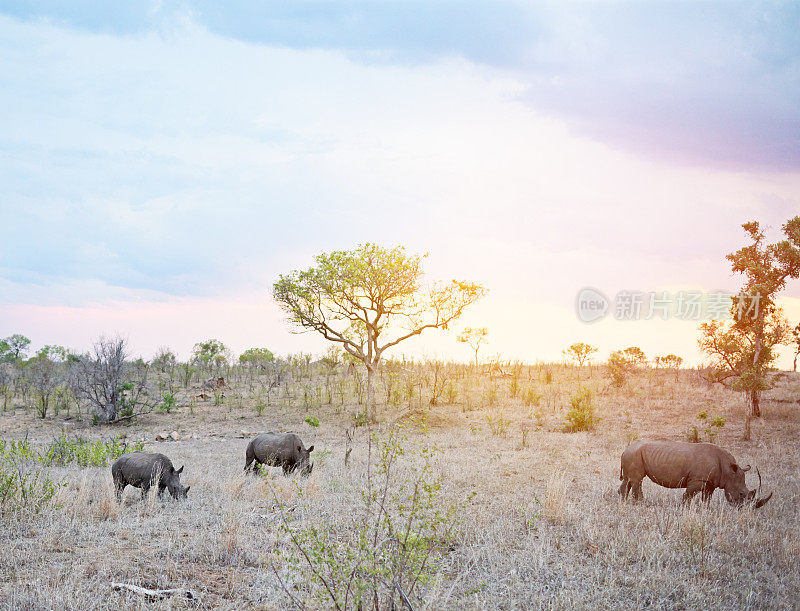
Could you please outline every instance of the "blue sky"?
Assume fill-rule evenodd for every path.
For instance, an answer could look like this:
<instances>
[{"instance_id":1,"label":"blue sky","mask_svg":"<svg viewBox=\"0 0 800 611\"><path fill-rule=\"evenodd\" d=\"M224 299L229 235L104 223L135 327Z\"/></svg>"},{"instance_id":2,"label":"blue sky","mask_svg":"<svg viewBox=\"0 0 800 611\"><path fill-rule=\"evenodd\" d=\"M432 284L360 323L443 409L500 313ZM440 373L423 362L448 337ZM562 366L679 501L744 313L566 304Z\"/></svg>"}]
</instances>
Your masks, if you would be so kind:
<instances>
[{"instance_id":1,"label":"blue sky","mask_svg":"<svg viewBox=\"0 0 800 611\"><path fill-rule=\"evenodd\" d=\"M588 332L607 351L614 342L658 342L636 327L582 329L568 315L574 291L588 284L607 290L688 286L736 288L723 257L743 242L739 224L754 217L774 227L800 210L800 7L792 3L328 2L255 3L248 2L0 3L0 333L25 332L41 343L88 343L78 335L121 331L146 354L156 341L180 348L213 332L228 337L238 350L263 342L285 351L319 345L289 336L267 293L277 274L306 264L320 250L349 247L368 240L429 252L432 277L473 276L493 290L474 320L518 318L534 307L563 322L560 336L529 321L523 334L497 322L496 350L527 358L557 354L565 338ZM684 325L668 351L692 352L695 332ZM235 325L207 319L226 307L248 309ZM131 317L150 306L159 310L154 319ZM72 334L62 331L64 308L69 308ZM431 351L458 350L445 343L431 343Z\"/></svg>"}]
</instances>

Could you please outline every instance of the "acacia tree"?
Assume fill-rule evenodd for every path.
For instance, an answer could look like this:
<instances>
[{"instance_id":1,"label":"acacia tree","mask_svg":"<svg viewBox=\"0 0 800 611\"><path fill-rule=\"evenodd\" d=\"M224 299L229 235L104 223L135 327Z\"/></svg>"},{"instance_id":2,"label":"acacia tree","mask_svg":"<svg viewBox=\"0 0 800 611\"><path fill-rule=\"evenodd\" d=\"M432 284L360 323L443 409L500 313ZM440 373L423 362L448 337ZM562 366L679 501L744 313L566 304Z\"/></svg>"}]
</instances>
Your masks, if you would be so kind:
<instances>
[{"instance_id":1,"label":"acacia tree","mask_svg":"<svg viewBox=\"0 0 800 611\"><path fill-rule=\"evenodd\" d=\"M745 275L746 281L739 296L733 298L731 306L732 321L710 321L701 325L700 347L714 359L708 378L715 382L728 383L748 394L748 405L745 422L745 439L750 438L750 418L760 416L760 393L770 387L767 372L777 356L775 347L788 341L790 330L781 310L775 303L776 296L785 287L787 280L800 277L800 215L785 222L781 229L787 238L774 244L765 244L765 236L758 222L754 221L742 225L751 240L750 244L727 256L733 271Z\"/></svg>"},{"instance_id":2,"label":"acacia tree","mask_svg":"<svg viewBox=\"0 0 800 611\"><path fill-rule=\"evenodd\" d=\"M422 256L406 254L403 247L391 249L368 243L350 251L335 251L318 255L315 266L280 276L273 288L273 296L288 316L289 321L304 331L314 330L328 340L337 343L349 354L363 363L367 371L367 417L375 421L374 378L384 351L431 328L445 329L463 313L464 309L482 296L485 290L477 284L456 281L428 286L422 284Z\"/></svg>"}]
</instances>

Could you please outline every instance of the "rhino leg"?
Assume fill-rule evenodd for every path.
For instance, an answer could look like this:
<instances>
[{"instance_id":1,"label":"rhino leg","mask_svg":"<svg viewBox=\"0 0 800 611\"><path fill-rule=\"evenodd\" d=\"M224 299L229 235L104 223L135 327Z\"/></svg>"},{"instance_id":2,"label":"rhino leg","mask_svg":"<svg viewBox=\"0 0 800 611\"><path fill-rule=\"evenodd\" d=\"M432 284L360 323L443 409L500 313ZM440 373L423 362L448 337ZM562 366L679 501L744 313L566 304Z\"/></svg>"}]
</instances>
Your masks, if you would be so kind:
<instances>
[{"instance_id":1,"label":"rhino leg","mask_svg":"<svg viewBox=\"0 0 800 611\"><path fill-rule=\"evenodd\" d=\"M632 486L631 482L627 478L622 481L619 489L619 493L621 496L623 501L626 501Z\"/></svg>"},{"instance_id":2,"label":"rhino leg","mask_svg":"<svg viewBox=\"0 0 800 611\"><path fill-rule=\"evenodd\" d=\"M117 501L121 503L124 490L127 484L124 480L119 479L115 479L114 482Z\"/></svg>"},{"instance_id":3,"label":"rhino leg","mask_svg":"<svg viewBox=\"0 0 800 611\"><path fill-rule=\"evenodd\" d=\"M246 463L243 471L247 472L253 470L258 474L258 461L252 468L251 466L255 460L255 456L252 441L248 446L246 450Z\"/></svg>"},{"instance_id":4,"label":"rhino leg","mask_svg":"<svg viewBox=\"0 0 800 611\"><path fill-rule=\"evenodd\" d=\"M699 493L704 490L705 486L706 486L704 482L696 482L692 481L694 482L689 482L682 498L682 503L689 504L694 497Z\"/></svg>"},{"instance_id":5,"label":"rhino leg","mask_svg":"<svg viewBox=\"0 0 800 611\"><path fill-rule=\"evenodd\" d=\"M642 479L640 479L631 482L630 485L633 493L633 497L634 501L640 501L643 499L642 484Z\"/></svg>"},{"instance_id":6,"label":"rhino leg","mask_svg":"<svg viewBox=\"0 0 800 611\"><path fill-rule=\"evenodd\" d=\"M704 503L709 504L712 498L715 488L707 483L702 490L702 499Z\"/></svg>"}]
</instances>

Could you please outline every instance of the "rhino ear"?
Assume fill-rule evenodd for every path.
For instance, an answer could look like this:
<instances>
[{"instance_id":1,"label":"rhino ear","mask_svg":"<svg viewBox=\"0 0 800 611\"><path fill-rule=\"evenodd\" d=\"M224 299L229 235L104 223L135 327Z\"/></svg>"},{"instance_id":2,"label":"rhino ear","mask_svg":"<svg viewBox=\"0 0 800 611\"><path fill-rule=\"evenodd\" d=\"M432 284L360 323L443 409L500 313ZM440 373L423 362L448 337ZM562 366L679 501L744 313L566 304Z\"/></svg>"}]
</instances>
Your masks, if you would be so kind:
<instances>
[{"instance_id":1,"label":"rhino ear","mask_svg":"<svg viewBox=\"0 0 800 611\"><path fill-rule=\"evenodd\" d=\"M182 467L174 472L179 475L180 474L183 472L184 468L184 466L180 466Z\"/></svg>"},{"instance_id":2,"label":"rhino ear","mask_svg":"<svg viewBox=\"0 0 800 611\"><path fill-rule=\"evenodd\" d=\"M738 470L738 465L735 463L731 463L730 467L731 467L732 472L736 473Z\"/></svg>"},{"instance_id":3,"label":"rhino ear","mask_svg":"<svg viewBox=\"0 0 800 611\"><path fill-rule=\"evenodd\" d=\"M310 446L307 450L310 454L314 449L314 445Z\"/></svg>"}]
</instances>

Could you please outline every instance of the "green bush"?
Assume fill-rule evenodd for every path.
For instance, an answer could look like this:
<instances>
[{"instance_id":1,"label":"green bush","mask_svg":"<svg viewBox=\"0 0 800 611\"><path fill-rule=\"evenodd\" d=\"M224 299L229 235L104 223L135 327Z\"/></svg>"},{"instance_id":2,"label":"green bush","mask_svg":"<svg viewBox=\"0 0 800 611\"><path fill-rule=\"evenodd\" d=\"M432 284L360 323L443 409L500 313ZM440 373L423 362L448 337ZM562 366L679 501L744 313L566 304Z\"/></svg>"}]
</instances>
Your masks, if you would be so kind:
<instances>
[{"instance_id":1,"label":"green bush","mask_svg":"<svg viewBox=\"0 0 800 611\"><path fill-rule=\"evenodd\" d=\"M319 425L319 420L316 416L312 416L310 415L305 417L305 422L308 424L313 427L318 427Z\"/></svg>"},{"instance_id":2,"label":"green bush","mask_svg":"<svg viewBox=\"0 0 800 611\"><path fill-rule=\"evenodd\" d=\"M63 466L74 462L83 467L88 466L102 467L107 466L118 458L124 453L143 450L144 444L140 441L130 445L123 442L119 437L107 442L85 440L81 438L70 439L63 433L54 439L43 451L37 451L27 440L19 441L10 441L0 440L0 457L7 462L18 463L25 461L33 462L46 466Z\"/></svg>"},{"instance_id":3,"label":"green bush","mask_svg":"<svg viewBox=\"0 0 800 611\"><path fill-rule=\"evenodd\" d=\"M566 417L566 428L568 432L572 432L592 430L599 419L595 414L594 396L592 390L586 387L581 387L575 395L570 400L571 408Z\"/></svg>"},{"instance_id":4,"label":"green bush","mask_svg":"<svg viewBox=\"0 0 800 611\"><path fill-rule=\"evenodd\" d=\"M162 393L162 402L155 408L160 412L165 413L169 413L176 407L177 403L174 394L169 392Z\"/></svg>"},{"instance_id":5,"label":"green bush","mask_svg":"<svg viewBox=\"0 0 800 611\"><path fill-rule=\"evenodd\" d=\"M409 453L404 446L407 437L392 432L387 438L371 437L368 449L367 473L352 510L353 520L319 526L296 525L289 521L284 503L274 495L282 520L278 528L280 538L276 553L281 561L269 563L293 605L303 608L307 606L339 609L400 608L402 599L408 609L423 602L419 593L435 576L441 551L448 544L456 507L444 508L441 496L441 477L435 474L432 463L436 450L427 446L419 450L415 468L400 470L398 458ZM285 569L307 586L306 592L317 601L308 600L303 593L287 584ZM300 488L298 502L303 500Z\"/></svg>"},{"instance_id":6,"label":"green bush","mask_svg":"<svg viewBox=\"0 0 800 611\"><path fill-rule=\"evenodd\" d=\"M705 435L706 439L709 443L713 443L719 432L724 426L727 420L723 417L717 416L712 419L704 409L697 415L697 419L702 423L706 424L702 431ZM692 425L687 431L686 436L687 440L693 443L698 443L702 441L701 433L697 426Z\"/></svg>"},{"instance_id":7,"label":"green bush","mask_svg":"<svg viewBox=\"0 0 800 611\"><path fill-rule=\"evenodd\" d=\"M53 481L45 470L36 468L28 469L22 468L21 463L2 459L0 463L0 515L31 513L36 513L53 500L59 487L66 485Z\"/></svg>"}]
</instances>

